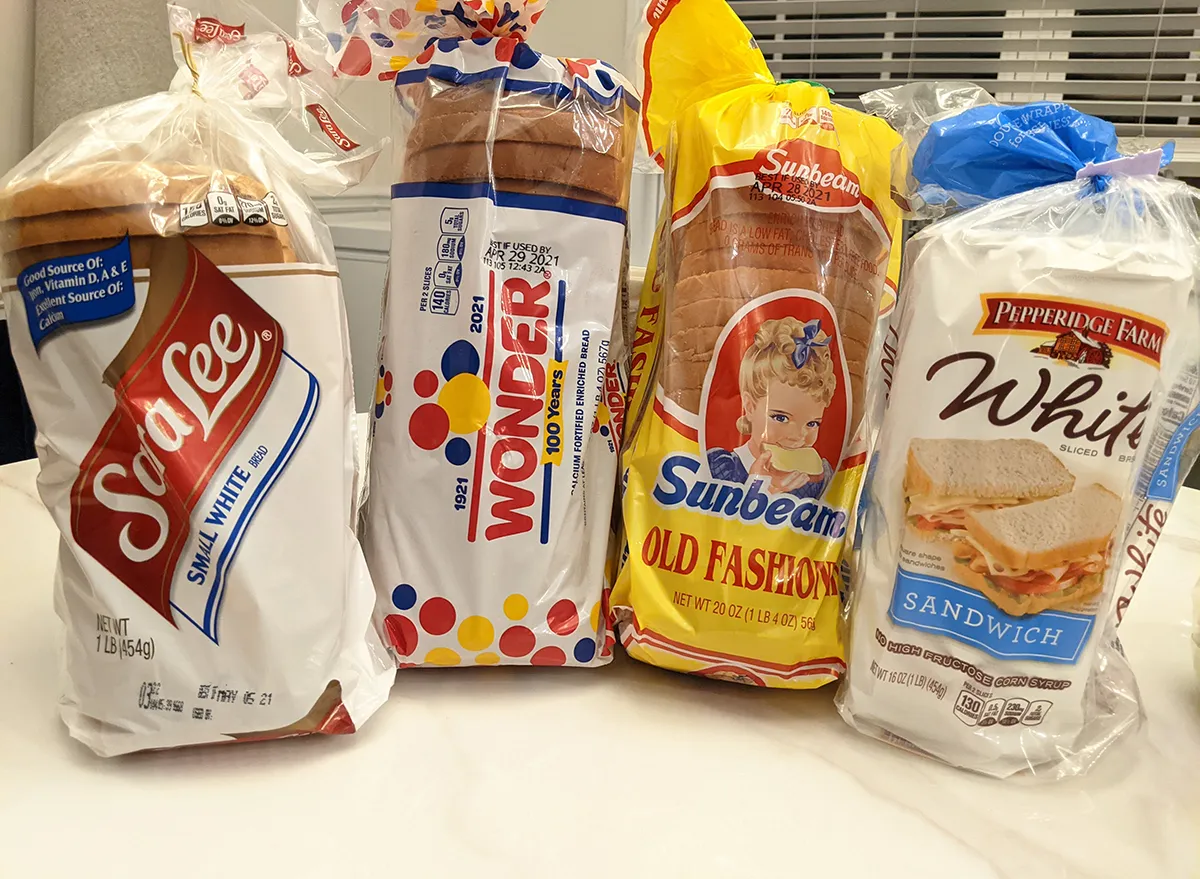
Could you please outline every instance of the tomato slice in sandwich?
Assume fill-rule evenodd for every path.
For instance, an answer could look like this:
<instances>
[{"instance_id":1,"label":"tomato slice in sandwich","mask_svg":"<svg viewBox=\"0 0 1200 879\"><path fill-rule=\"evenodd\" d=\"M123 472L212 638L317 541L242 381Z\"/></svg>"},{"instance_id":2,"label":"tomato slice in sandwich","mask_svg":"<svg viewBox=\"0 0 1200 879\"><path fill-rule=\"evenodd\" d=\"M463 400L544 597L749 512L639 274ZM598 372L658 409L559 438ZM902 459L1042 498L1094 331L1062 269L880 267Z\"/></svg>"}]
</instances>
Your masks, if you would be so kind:
<instances>
[{"instance_id":1,"label":"tomato slice in sandwich","mask_svg":"<svg viewBox=\"0 0 1200 879\"><path fill-rule=\"evenodd\" d=\"M1018 578L994 574L988 574L989 578L998 586L1016 594L1029 595L1038 595L1058 591L1067 587L1073 578L1070 572L1062 579L1057 578L1047 572L1031 572Z\"/></svg>"}]
</instances>

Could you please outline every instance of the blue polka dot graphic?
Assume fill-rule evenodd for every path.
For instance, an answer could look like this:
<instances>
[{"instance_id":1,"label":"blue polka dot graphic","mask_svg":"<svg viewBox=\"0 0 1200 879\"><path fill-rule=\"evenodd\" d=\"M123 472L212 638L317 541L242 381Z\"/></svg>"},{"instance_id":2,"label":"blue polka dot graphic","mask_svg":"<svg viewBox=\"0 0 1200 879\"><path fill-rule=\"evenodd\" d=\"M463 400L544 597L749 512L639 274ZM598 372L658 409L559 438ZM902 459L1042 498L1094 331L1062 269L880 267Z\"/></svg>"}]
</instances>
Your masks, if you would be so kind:
<instances>
[{"instance_id":1,"label":"blue polka dot graphic","mask_svg":"<svg viewBox=\"0 0 1200 879\"><path fill-rule=\"evenodd\" d=\"M400 584L393 589L392 596L392 601L395 607L401 610L408 610L415 606L417 597L415 589L410 584Z\"/></svg>"},{"instance_id":2,"label":"blue polka dot graphic","mask_svg":"<svg viewBox=\"0 0 1200 879\"><path fill-rule=\"evenodd\" d=\"M590 639L582 639L576 643L573 651L574 657L578 662L583 663L589 662L595 657L596 645L594 641Z\"/></svg>"},{"instance_id":3,"label":"blue polka dot graphic","mask_svg":"<svg viewBox=\"0 0 1200 879\"><path fill-rule=\"evenodd\" d=\"M469 341L460 339L448 346L441 359L441 370L444 377L447 381L460 374L466 373L477 374L480 366L480 357L476 349Z\"/></svg>"},{"instance_id":4,"label":"blue polka dot graphic","mask_svg":"<svg viewBox=\"0 0 1200 879\"><path fill-rule=\"evenodd\" d=\"M465 464L470 460L471 454L471 448L469 442L465 439L461 437L457 437L450 440L445 447L445 456L450 463L459 466Z\"/></svg>"}]
</instances>

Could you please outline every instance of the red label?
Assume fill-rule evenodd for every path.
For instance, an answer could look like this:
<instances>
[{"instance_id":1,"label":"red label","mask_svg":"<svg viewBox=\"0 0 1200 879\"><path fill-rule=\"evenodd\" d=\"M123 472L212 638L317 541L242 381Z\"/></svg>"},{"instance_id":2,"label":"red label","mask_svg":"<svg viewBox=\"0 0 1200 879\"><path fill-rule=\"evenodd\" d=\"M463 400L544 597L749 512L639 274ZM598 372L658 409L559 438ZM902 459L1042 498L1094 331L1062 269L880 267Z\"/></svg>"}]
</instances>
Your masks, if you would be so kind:
<instances>
[{"instance_id":1,"label":"red label","mask_svg":"<svg viewBox=\"0 0 1200 879\"><path fill-rule=\"evenodd\" d=\"M679 5L682 0L656 0L656 2L651 3L647 6L646 15L647 23L653 26L660 25L666 18L675 6Z\"/></svg>"},{"instance_id":2,"label":"red label","mask_svg":"<svg viewBox=\"0 0 1200 879\"><path fill-rule=\"evenodd\" d=\"M999 333L1044 335L1048 337L1044 343L1032 349L1033 353L1054 359L1107 368L1111 363L1113 348L1122 350L1158 366L1168 329L1161 323L1138 313L1116 310L1088 302L1062 298L993 293L981 296L983 315L975 333Z\"/></svg>"},{"instance_id":3,"label":"red label","mask_svg":"<svg viewBox=\"0 0 1200 879\"><path fill-rule=\"evenodd\" d=\"M763 151L758 156L755 172L758 183L763 190L777 193L790 200L799 201L821 207L852 207L862 202L859 178L843 166L840 153L836 150L818 145L804 139L794 139Z\"/></svg>"},{"instance_id":4,"label":"red label","mask_svg":"<svg viewBox=\"0 0 1200 879\"><path fill-rule=\"evenodd\" d=\"M626 393L622 385L621 377L617 366L610 362L606 364L604 392L605 396L605 403L609 412L613 441L619 450L623 435L626 401Z\"/></svg>"},{"instance_id":5,"label":"red label","mask_svg":"<svg viewBox=\"0 0 1200 879\"><path fill-rule=\"evenodd\" d=\"M83 462L71 493L71 529L75 542L171 623L170 592L176 565L190 534L189 516L219 465L256 413L276 375L283 352L282 326L188 243L183 285L158 329L115 386L116 406Z\"/></svg>"},{"instance_id":6,"label":"red label","mask_svg":"<svg viewBox=\"0 0 1200 879\"><path fill-rule=\"evenodd\" d=\"M245 25L232 26L225 24L213 17L200 17L195 20L194 28L193 41L199 44L215 41L226 44L238 43L245 38Z\"/></svg>"},{"instance_id":7,"label":"red label","mask_svg":"<svg viewBox=\"0 0 1200 879\"><path fill-rule=\"evenodd\" d=\"M290 41L287 42L288 76L297 77L310 73L311 69L305 66L300 59L293 43Z\"/></svg>"},{"instance_id":8,"label":"red label","mask_svg":"<svg viewBox=\"0 0 1200 879\"><path fill-rule=\"evenodd\" d=\"M357 148L359 144L353 141L345 135L333 120L322 105L314 103L306 106L306 110L311 113L322 130L334 144L344 151L350 151Z\"/></svg>"}]
</instances>

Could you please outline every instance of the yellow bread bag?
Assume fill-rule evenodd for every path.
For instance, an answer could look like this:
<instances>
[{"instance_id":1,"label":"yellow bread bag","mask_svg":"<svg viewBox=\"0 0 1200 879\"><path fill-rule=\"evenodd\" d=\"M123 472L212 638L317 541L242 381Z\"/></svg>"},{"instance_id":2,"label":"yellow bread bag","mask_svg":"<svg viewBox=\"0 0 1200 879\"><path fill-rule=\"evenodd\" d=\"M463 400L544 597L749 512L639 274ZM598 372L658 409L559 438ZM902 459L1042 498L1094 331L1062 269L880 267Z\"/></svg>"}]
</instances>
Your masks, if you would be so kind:
<instances>
[{"instance_id":1,"label":"yellow bread bag","mask_svg":"<svg viewBox=\"0 0 1200 879\"><path fill-rule=\"evenodd\" d=\"M623 458L626 553L612 602L625 650L642 661L672 669L763 686L811 689L836 679L846 667L840 632L843 548L865 463L865 391L881 352L880 319L894 303L900 217L889 190L889 155L900 139L884 121L832 103L827 89L803 81L777 85L746 28L723 0L671 0L652 3L646 11L643 62L643 131L649 152L664 166L667 194L631 351L632 428Z\"/></svg>"}]
</instances>

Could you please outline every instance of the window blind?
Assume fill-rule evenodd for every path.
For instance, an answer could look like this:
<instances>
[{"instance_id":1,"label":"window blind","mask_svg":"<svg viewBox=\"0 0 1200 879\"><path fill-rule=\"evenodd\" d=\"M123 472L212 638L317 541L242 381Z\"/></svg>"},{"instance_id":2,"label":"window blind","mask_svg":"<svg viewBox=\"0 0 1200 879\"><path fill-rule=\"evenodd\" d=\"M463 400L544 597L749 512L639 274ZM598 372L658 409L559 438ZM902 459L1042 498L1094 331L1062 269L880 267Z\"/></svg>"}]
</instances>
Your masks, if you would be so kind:
<instances>
[{"instance_id":1,"label":"window blind","mask_svg":"<svg viewBox=\"0 0 1200 879\"><path fill-rule=\"evenodd\" d=\"M1093 0L1084 6L1060 7L1063 0L729 0L756 39L777 79L814 79L834 90L840 102L855 105L860 94L873 89L915 80L950 79L975 81L1005 103L1058 99L1115 123L1126 150L1150 148L1170 138L1177 141L1177 157L1170 170L1180 177L1200 177L1200 6L1183 6L1159 0Z\"/></svg>"}]
</instances>

